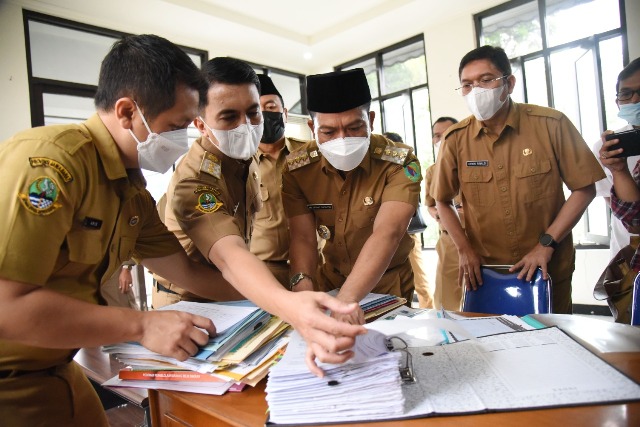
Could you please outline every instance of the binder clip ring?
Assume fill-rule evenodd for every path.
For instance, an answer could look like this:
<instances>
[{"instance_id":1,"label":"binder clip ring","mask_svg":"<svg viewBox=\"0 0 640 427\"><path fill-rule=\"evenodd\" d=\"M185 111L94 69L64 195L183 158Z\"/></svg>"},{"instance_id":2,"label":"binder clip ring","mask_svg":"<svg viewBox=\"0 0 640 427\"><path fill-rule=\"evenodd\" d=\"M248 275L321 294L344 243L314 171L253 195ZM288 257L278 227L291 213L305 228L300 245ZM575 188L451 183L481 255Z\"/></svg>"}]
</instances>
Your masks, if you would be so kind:
<instances>
[{"instance_id":1,"label":"binder clip ring","mask_svg":"<svg viewBox=\"0 0 640 427\"><path fill-rule=\"evenodd\" d=\"M387 339L385 344L388 350L393 351L398 351L404 353L404 363L400 365L399 370L400 376L403 383L408 384L413 384L417 382L417 381L413 373L413 369L412 356L408 349L407 343L402 339L398 337L392 336ZM393 340L396 340L400 342L402 346L400 348L394 344Z\"/></svg>"}]
</instances>

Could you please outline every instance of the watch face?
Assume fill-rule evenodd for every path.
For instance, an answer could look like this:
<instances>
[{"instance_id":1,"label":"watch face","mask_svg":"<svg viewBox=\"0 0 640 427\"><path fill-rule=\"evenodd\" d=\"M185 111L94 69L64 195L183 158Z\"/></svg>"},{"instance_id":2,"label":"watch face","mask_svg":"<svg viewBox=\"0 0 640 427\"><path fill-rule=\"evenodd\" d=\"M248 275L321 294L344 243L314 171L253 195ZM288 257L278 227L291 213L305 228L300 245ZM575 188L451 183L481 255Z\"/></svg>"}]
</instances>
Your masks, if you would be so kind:
<instances>
[{"instance_id":1,"label":"watch face","mask_svg":"<svg viewBox=\"0 0 640 427\"><path fill-rule=\"evenodd\" d=\"M547 246L548 247L553 245L553 239L551 235L547 234L543 234L540 238L540 242L543 246Z\"/></svg>"}]
</instances>

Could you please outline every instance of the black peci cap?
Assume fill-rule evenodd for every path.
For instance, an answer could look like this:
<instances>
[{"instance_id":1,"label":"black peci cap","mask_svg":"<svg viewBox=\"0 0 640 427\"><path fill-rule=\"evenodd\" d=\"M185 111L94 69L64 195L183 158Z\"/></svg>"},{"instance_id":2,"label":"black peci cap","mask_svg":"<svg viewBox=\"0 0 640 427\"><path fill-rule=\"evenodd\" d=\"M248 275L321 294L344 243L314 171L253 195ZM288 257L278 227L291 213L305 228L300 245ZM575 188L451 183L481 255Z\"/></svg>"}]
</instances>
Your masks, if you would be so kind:
<instances>
[{"instance_id":1,"label":"black peci cap","mask_svg":"<svg viewBox=\"0 0 640 427\"><path fill-rule=\"evenodd\" d=\"M340 71L323 74L311 75L306 77L307 87L307 107L308 111L323 113L337 113L349 110L358 107L371 101L371 95L364 71L361 67L346 71Z\"/></svg>"},{"instance_id":2,"label":"black peci cap","mask_svg":"<svg viewBox=\"0 0 640 427\"><path fill-rule=\"evenodd\" d=\"M276 95L282 98L281 94L279 92L275 86L272 80L268 75L264 74L257 74L261 86L260 95Z\"/></svg>"}]
</instances>

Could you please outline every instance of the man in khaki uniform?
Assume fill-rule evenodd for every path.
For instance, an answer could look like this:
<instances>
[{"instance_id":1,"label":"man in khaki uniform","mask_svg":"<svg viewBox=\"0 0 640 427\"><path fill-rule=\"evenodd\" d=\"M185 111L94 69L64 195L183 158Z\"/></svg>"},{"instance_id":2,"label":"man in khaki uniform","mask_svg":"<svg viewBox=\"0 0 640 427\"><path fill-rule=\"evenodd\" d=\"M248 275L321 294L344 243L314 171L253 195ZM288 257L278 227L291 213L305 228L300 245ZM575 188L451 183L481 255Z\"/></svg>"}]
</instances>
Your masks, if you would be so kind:
<instances>
[{"instance_id":1,"label":"man in khaki uniform","mask_svg":"<svg viewBox=\"0 0 640 427\"><path fill-rule=\"evenodd\" d=\"M439 237L435 247L438 257L435 278L435 288L433 294L433 308L457 311L461 309L462 289L458 282L459 261L457 250L451 238L440 222L440 218L437 212L435 200L431 197L429 189L432 181L435 164L427 169L424 176L425 184L425 203L431 216L439 223ZM432 127L432 142L437 159L442 137L447 128L459 121L451 117L439 117ZM455 196L454 201L463 229L464 222L460 196Z\"/></svg>"},{"instance_id":2,"label":"man in khaki uniform","mask_svg":"<svg viewBox=\"0 0 640 427\"><path fill-rule=\"evenodd\" d=\"M175 281L212 297L224 297L225 288L216 285L220 275L189 261L177 240L159 220L152 197L146 189L140 166L164 172L186 145L186 127L196 115L199 102L206 92L206 83L189 57L178 47L160 37L145 35L127 37L115 43L102 64L96 98L97 113L82 124L39 127L19 133L0 145L0 175L7 186L0 194L3 209L0 218L0 423L9 426L51 425L56 426L108 426L100 400L79 366L71 360L79 347L93 347L121 341L137 341L151 350L183 361L209 340L206 332L215 333L215 327L209 319L184 313L170 312L156 313L135 311L127 308L102 306L99 288L123 263L132 257ZM170 156L160 155L156 147L165 147Z\"/></svg>"},{"instance_id":3,"label":"man in khaki uniform","mask_svg":"<svg viewBox=\"0 0 640 427\"><path fill-rule=\"evenodd\" d=\"M256 213L250 244L250 251L266 264L270 271L283 286L288 287L289 275L289 228L282 204L282 173L287 155L301 148L307 142L285 137L285 125L287 118L287 112L282 97L269 76L262 74L257 74L260 81L260 104L264 121L264 131L257 152L254 156L254 161L258 165L260 177L260 194L262 202L262 209Z\"/></svg>"},{"instance_id":4,"label":"man in khaki uniform","mask_svg":"<svg viewBox=\"0 0 640 427\"><path fill-rule=\"evenodd\" d=\"M323 293L292 293L280 285L265 265L248 250L253 214L260 209L259 181L252 159L257 150L263 131L263 123L259 99L259 81L253 69L246 63L236 58L213 58L203 65L203 72L209 85L206 101L194 123L202 135L192 146L177 167L166 192L165 224L178 238L190 257L213 270L222 272L226 280L238 287L245 296L269 312L279 316L300 332L310 345L307 362L311 370L320 376L322 372L315 364L313 355L323 360L345 360L352 356L351 352L343 353L331 346L343 347L352 345L356 334L364 332L364 328L346 329L349 325L343 322L336 322L324 314L323 308L327 303L346 316L357 314L358 304L343 304ZM347 338L345 342L332 339L341 336L338 330L344 331ZM330 340L324 340L328 332Z\"/></svg>"},{"instance_id":5,"label":"man in khaki uniform","mask_svg":"<svg viewBox=\"0 0 640 427\"><path fill-rule=\"evenodd\" d=\"M457 246L460 260L459 283L463 278L473 290L481 283L480 264L514 264L510 271L519 271L519 278L531 279L537 268L542 268L544 278L552 276L553 312L572 313L571 282L575 261L571 231L595 195L595 182L605 177L602 169L577 130L563 114L550 108L512 102L509 96L515 85L508 58L501 48L484 46L467 53L461 61L459 69L462 93L473 115L450 128L444 137L431 188L442 223ZM464 232L451 202L459 192L466 212ZM570 189L571 195L565 200L562 183Z\"/></svg>"},{"instance_id":6,"label":"man in khaki uniform","mask_svg":"<svg viewBox=\"0 0 640 427\"><path fill-rule=\"evenodd\" d=\"M412 269L408 257L414 243L407 233L408 224L417 207L421 181L420 166L410 147L390 141L380 135L371 135L374 112L368 110L371 98L364 71L360 68L307 77L307 105L312 118L308 123L317 140L287 157L287 168L283 176L283 203L290 223L291 237L290 257L292 276L291 285L296 292L315 288L324 291L340 288L338 299L349 302L359 301L370 292L393 294L411 301L414 290ZM317 268L316 231L326 241L323 251L325 262ZM352 323L363 322L362 311L359 316L347 318Z\"/></svg>"}]
</instances>

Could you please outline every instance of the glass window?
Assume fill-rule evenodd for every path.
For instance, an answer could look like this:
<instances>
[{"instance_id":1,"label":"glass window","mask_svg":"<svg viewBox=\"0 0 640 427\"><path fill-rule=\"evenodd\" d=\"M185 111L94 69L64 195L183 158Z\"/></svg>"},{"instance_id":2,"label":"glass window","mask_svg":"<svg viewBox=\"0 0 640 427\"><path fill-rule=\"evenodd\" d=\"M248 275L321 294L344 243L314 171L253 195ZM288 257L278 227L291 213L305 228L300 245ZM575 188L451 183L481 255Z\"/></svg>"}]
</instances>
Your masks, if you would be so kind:
<instances>
[{"instance_id":1,"label":"glass window","mask_svg":"<svg viewBox=\"0 0 640 427\"><path fill-rule=\"evenodd\" d=\"M594 34L601 33L620 27L620 17L618 0L546 0L546 29L547 43L549 47L555 46L590 36Z\"/></svg>"},{"instance_id":2,"label":"glass window","mask_svg":"<svg viewBox=\"0 0 640 427\"><path fill-rule=\"evenodd\" d=\"M382 55L382 60L383 68L382 73L384 83L382 87L383 94L389 94L423 84L427 83L426 62L424 50L424 41L421 40L417 42L394 50Z\"/></svg>"},{"instance_id":3,"label":"glass window","mask_svg":"<svg viewBox=\"0 0 640 427\"><path fill-rule=\"evenodd\" d=\"M616 103L616 88L617 76L623 68L622 45L622 37L618 36L601 42L599 50L603 87L603 93L605 112L606 129L617 130L627 125L627 122L617 117L618 107Z\"/></svg>"},{"instance_id":4,"label":"glass window","mask_svg":"<svg viewBox=\"0 0 640 427\"><path fill-rule=\"evenodd\" d=\"M363 68L367 79L371 94L372 98L376 98L379 96L378 85L378 75L376 65L375 57L349 66L342 69L344 70L348 70L356 68Z\"/></svg>"},{"instance_id":5,"label":"glass window","mask_svg":"<svg viewBox=\"0 0 640 427\"><path fill-rule=\"evenodd\" d=\"M412 111L409 96L405 95L395 97L383 101L384 113L385 132L394 132L399 134L406 145L414 146Z\"/></svg>"},{"instance_id":6,"label":"glass window","mask_svg":"<svg viewBox=\"0 0 640 427\"><path fill-rule=\"evenodd\" d=\"M481 18L481 24L482 32L480 36L480 45L484 45L501 46L510 58L516 57L540 50L542 47L542 40L540 26L540 22L537 2L533 1L517 7Z\"/></svg>"},{"instance_id":7,"label":"glass window","mask_svg":"<svg viewBox=\"0 0 640 427\"><path fill-rule=\"evenodd\" d=\"M301 104L301 91L299 78L286 75L271 71L269 76L282 96L285 106L290 112L300 114L302 113Z\"/></svg>"},{"instance_id":8,"label":"glass window","mask_svg":"<svg viewBox=\"0 0 640 427\"><path fill-rule=\"evenodd\" d=\"M112 37L108 37L34 21L28 21L29 33L30 55L33 77L45 78L53 80L66 81L92 85L97 85L101 62L117 39Z\"/></svg>"},{"instance_id":9,"label":"glass window","mask_svg":"<svg viewBox=\"0 0 640 427\"><path fill-rule=\"evenodd\" d=\"M533 104L544 106L548 106L547 85L544 57L537 58L525 61L524 70L525 68L526 82L527 102Z\"/></svg>"},{"instance_id":10,"label":"glass window","mask_svg":"<svg viewBox=\"0 0 640 427\"><path fill-rule=\"evenodd\" d=\"M68 95L64 95L45 93L43 95L44 125L78 123L83 121L95 113L95 108L93 98Z\"/></svg>"}]
</instances>

